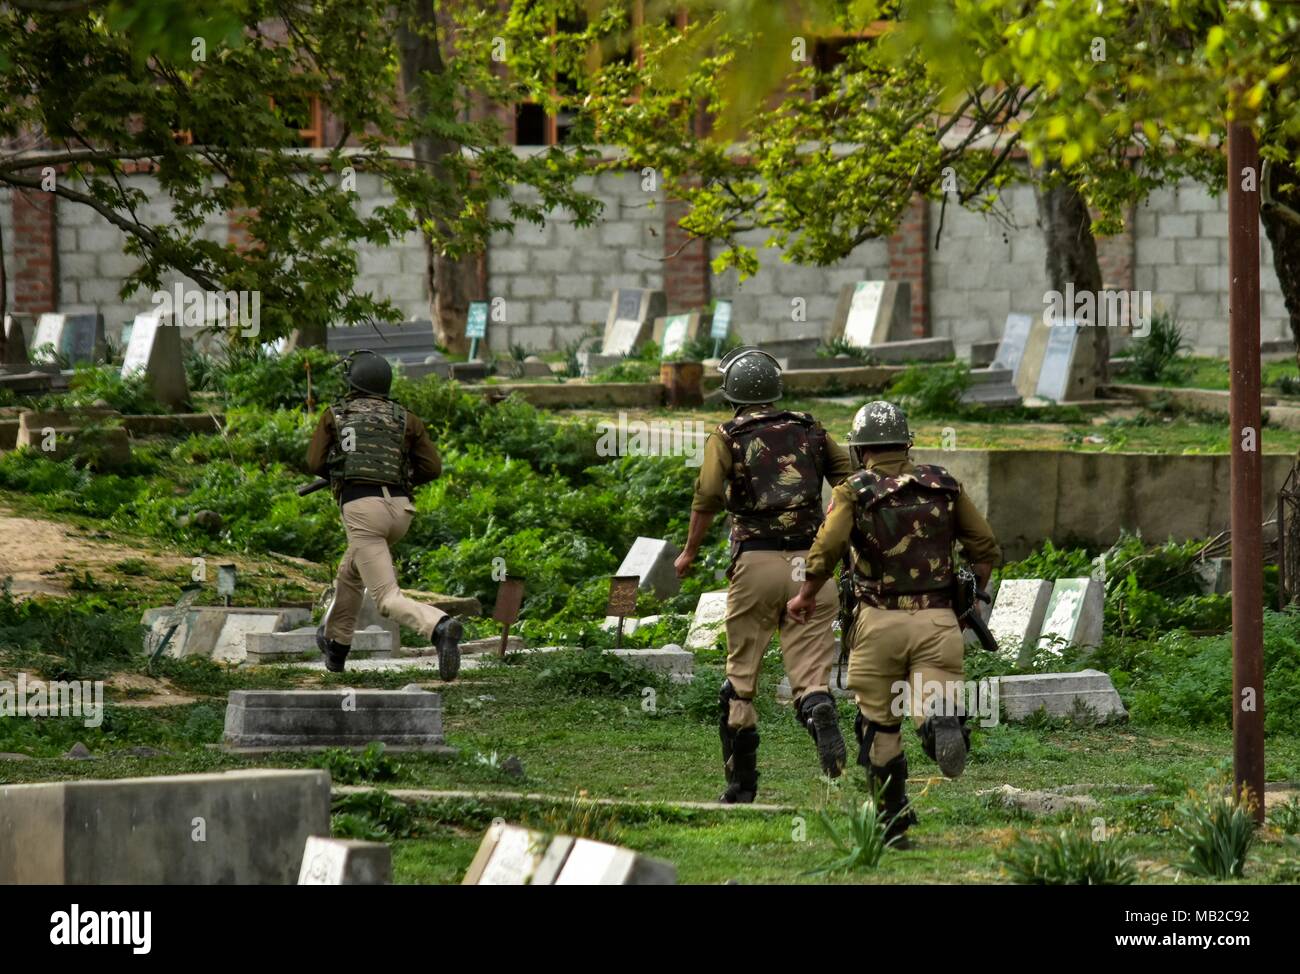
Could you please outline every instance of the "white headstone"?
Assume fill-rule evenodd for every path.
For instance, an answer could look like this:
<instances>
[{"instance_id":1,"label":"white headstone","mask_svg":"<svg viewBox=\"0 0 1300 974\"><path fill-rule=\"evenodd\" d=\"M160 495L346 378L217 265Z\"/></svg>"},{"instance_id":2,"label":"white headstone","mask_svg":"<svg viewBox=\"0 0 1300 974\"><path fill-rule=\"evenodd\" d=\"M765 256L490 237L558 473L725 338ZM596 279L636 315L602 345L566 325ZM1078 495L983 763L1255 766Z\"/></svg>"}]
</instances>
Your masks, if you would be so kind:
<instances>
[{"instance_id":1,"label":"white headstone","mask_svg":"<svg viewBox=\"0 0 1300 974\"><path fill-rule=\"evenodd\" d=\"M843 286L841 293L831 337L842 337L848 344L862 348L913 338L911 327L910 286L908 282L873 280Z\"/></svg>"},{"instance_id":2,"label":"white headstone","mask_svg":"<svg viewBox=\"0 0 1300 974\"><path fill-rule=\"evenodd\" d=\"M1058 652L1066 645L1094 648L1100 645L1103 632L1105 594L1103 587L1096 579L1086 578L1056 579L1039 636L1039 646Z\"/></svg>"},{"instance_id":3,"label":"white headstone","mask_svg":"<svg viewBox=\"0 0 1300 974\"><path fill-rule=\"evenodd\" d=\"M297 885L383 885L391 883L391 852L385 843L309 836L306 842Z\"/></svg>"},{"instance_id":4,"label":"white headstone","mask_svg":"<svg viewBox=\"0 0 1300 974\"><path fill-rule=\"evenodd\" d=\"M640 579L639 589L652 591L661 599L677 594L681 587L673 563L681 551L667 540L642 537L638 537L615 574L621 576L637 575Z\"/></svg>"},{"instance_id":5,"label":"white headstone","mask_svg":"<svg viewBox=\"0 0 1300 974\"><path fill-rule=\"evenodd\" d=\"M188 387L183 357L181 330L164 318L159 310L135 316L131 326L130 337L124 356L121 375L125 378L144 372L154 399L169 408L178 408L188 401Z\"/></svg>"},{"instance_id":6,"label":"white headstone","mask_svg":"<svg viewBox=\"0 0 1300 974\"><path fill-rule=\"evenodd\" d=\"M690 338L691 315L685 314L680 314L667 317L664 321L663 334L661 344L661 356L667 357L681 352Z\"/></svg>"},{"instance_id":7,"label":"white headstone","mask_svg":"<svg viewBox=\"0 0 1300 974\"><path fill-rule=\"evenodd\" d=\"M1022 660L1033 651L1045 618L1052 590L1052 582L1040 579L1004 579L999 586L990 617L988 627L998 644L1001 655Z\"/></svg>"},{"instance_id":8,"label":"white headstone","mask_svg":"<svg viewBox=\"0 0 1300 974\"><path fill-rule=\"evenodd\" d=\"M685 645L686 649L711 649L715 644L717 639L725 630L725 623L727 611L727 590L702 593L698 601L693 620L689 629Z\"/></svg>"},{"instance_id":9,"label":"white headstone","mask_svg":"<svg viewBox=\"0 0 1300 974\"><path fill-rule=\"evenodd\" d=\"M498 822L490 826L462 883L469 885L658 885L676 883L676 868L671 863L642 856L632 850L590 840L561 835L551 836L540 832Z\"/></svg>"},{"instance_id":10,"label":"white headstone","mask_svg":"<svg viewBox=\"0 0 1300 974\"><path fill-rule=\"evenodd\" d=\"M1003 332L991 368L1010 369L1013 383L1016 379L1029 337L1033 321L1032 315L1012 313L1007 316Z\"/></svg>"},{"instance_id":11,"label":"white headstone","mask_svg":"<svg viewBox=\"0 0 1300 974\"><path fill-rule=\"evenodd\" d=\"M63 356L70 364L91 363L102 357L104 345L103 316L97 313L64 314L60 313L45 313L40 316L30 350L34 352L46 346L51 346L55 354ZM46 352L41 352L33 361L53 362L53 358Z\"/></svg>"},{"instance_id":12,"label":"white headstone","mask_svg":"<svg viewBox=\"0 0 1300 974\"><path fill-rule=\"evenodd\" d=\"M1073 401L1092 398L1091 367L1089 356L1081 354L1081 346L1085 338L1075 319L1066 319L1050 325L1038 377L1036 395L1056 402ZM1085 339L1091 341L1090 335Z\"/></svg>"}]
</instances>

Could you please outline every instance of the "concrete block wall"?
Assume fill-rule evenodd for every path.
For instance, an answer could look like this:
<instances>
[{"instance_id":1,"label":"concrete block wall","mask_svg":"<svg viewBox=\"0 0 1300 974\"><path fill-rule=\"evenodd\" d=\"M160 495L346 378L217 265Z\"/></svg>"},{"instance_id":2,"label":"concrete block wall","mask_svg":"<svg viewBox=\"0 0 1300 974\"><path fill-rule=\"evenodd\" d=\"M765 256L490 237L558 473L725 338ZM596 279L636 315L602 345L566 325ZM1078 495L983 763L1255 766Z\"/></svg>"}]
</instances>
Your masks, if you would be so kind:
<instances>
[{"instance_id":1,"label":"concrete block wall","mask_svg":"<svg viewBox=\"0 0 1300 974\"><path fill-rule=\"evenodd\" d=\"M516 344L535 351L555 350L586 335L595 326L603 328L613 290L619 287L663 288L664 202L662 190L646 191L638 173L604 173L580 180L579 189L595 194L605 205L594 225L579 228L567 212L555 211L544 225L519 224L513 232L493 235L487 254L488 297L503 299L504 322L490 321L488 332L489 347L501 353ZM492 205L493 218L509 219L508 204L501 200ZM529 190L520 190L518 198L526 201Z\"/></svg>"}]
</instances>

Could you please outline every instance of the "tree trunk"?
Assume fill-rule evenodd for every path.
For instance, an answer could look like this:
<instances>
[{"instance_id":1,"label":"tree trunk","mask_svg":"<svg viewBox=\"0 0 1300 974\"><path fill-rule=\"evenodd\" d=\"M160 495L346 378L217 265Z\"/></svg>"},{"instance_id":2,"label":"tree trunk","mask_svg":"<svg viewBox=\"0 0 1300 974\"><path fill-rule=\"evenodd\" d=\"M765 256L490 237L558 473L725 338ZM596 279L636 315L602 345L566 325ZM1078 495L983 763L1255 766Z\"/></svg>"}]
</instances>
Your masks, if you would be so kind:
<instances>
[{"instance_id":1,"label":"tree trunk","mask_svg":"<svg viewBox=\"0 0 1300 974\"><path fill-rule=\"evenodd\" d=\"M7 312L7 272L4 255L3 225L0 221L0 363L7 361L7 330L4 326L4 317Z\"/></svg>"},{"instance_id":2,"label":"tree trunk","mask_svg":"<svg viewBox=\"0 0 1300 974\"><path fill-rule=\"evenodd\" d=\"M1103 282L1087 204L1074 183L1067 179L1061 179L1049 186L1044 186L1044 176L1059 176L1058 172L1049 171L1037 174L1036 195L1038 213L1046 243L1045 266L1049 287L1063 294L1071 283L1075 293L1090 292L1095 296L1101 293ZM1094 319L1092 330L1095 380L1099 387L1108 383L1110 346L1108 329Z\"/></svg>"},{"instance_id":3,"label":"tree trunk","mask_svg":"<svg viewBox=\"0 0 1300 974\"><path fill-rule=\"evenodd\" d=\"M443 211L417 211L418 220L432 224L436 234L424 233L425 263L425 283L430 296L430 314L438 342L452 352L464 353L470 345L464 335L468 305L479 289L478 261L472 257L456 261L440 251L434 236L446 239L451 233ZM406 0L399 19L398 40L402 86L412 118L421 119L438 109L431 104L421 79L427 74L440 76L446 70L439 44L439 32L433 0ZM413 140L413 150L418 162L449 187L451 183L443 162L460 151L460 145L448 139L425 134Z\"/></svg>"},{"instance_id":4,"label":"tree trunk","mask_svg":"<svg viewBox=\"0 0 1300 974\"><path fill-rule=\"evenodd\" d=\"M1286 183L1300 184L1300 174L1292 165L1270 164L1270 189L1273 200L1278 205L1262 208L1261 219L1272 248L1274 268L1280 284L1288 314L1291 333L1297 344L1296 359L1300 365L1300 222L1296 222L1295 214L1300 214L1300 189L1283 194L1278 187ZM1289 208L1289 214L1279 207Z\"/></svg>"}]
</instances>

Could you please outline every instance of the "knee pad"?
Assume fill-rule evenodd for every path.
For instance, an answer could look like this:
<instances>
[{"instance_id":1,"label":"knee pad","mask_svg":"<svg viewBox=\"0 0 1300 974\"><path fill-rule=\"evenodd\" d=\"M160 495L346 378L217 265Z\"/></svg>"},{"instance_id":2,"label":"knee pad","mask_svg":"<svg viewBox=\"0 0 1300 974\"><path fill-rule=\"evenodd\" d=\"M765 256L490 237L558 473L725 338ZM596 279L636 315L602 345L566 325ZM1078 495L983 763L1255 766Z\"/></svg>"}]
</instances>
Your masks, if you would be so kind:
<instances>
[{"instance_id":1,"label":"knee pad","mask_svg":"<svg viewBox=\"0 0 1300 974\"><path fill-rule=\"evenodd\" d=\"M801 725L807 727L814 708L824 703L828 703L834 706L835 702L833 697L829 692L820 691L805 695L800 701L798 706L795 710L795 716Z\"/></svg>"},{"instance_id":2,"label":"knee pad","mask_svg":"<svg viewBox=\"0 0 1300 974\"><path fill-rule=\"evenodd\" d=\"M928 718L917 727L917 734L921 741L923 751L933 760L937 760L936 753L936 743L932 719ZM968 716L959 716L958 720L966 749L970 750L971 731L967 722Z\"/></svg>"},{"instance_id":3,"label":"knee pad","mask_svg":"<svg viewBox=\"0 0 1300 974\"><path fill-rule=\"evenodd\" d=\"M722 683L719 694L719 728L724 737L734 737L737 732L729 727L730 715L730 708L732 701L749 701L753 699L740 696L735 690L729 678Z\"/></svg>"},{"instance_id":4,"label":"knee pad","mask_svg":"<svg viewBox=\"0 0 1300 974\"><path fill-rule=\"evenodd\" d=\"M876 734L899 734L901 730L901 723L889 725L871 721L859 711L855 719L854 731L860 747L858 761L859 765L870 770L872 766L869 757L872 743Z\"/></svg>"}]
</instances>

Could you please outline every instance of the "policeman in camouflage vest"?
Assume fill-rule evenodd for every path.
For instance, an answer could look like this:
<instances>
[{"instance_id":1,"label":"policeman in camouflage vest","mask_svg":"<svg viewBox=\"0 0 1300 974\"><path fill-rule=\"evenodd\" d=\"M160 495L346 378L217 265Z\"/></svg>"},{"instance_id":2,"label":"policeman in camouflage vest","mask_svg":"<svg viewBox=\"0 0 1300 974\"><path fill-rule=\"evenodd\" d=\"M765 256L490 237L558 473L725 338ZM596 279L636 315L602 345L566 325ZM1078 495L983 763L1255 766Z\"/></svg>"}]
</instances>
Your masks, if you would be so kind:
<instances>
[{"instance_id":1,"label":"policeman in camouflage vest","mask_svg":"<svg viewBox=\"0 0 1300 974\"><path fill-rule=\"evenodd\" d=\"M859 712L854 728L860 747L858 763L866 768L881 797L888 839L905 848L905 832L916 820L905 795L908 768L900 737L904 700L908 702L924 750L950 778L963 771L970 738L959 688L963 680L964 641L953 606L956 570L953 545L960 545L983 590L1001 552L989 525L954 478L942 466L913 464L907 453L913 440L904 413L890 402L868 402L856 414L848 444L864 467L835 489L830 510L809 553L805 583L786 611L798 619L816 612L815 596L851 545L853 556L853 587L857 601L851 633L844 636L852 647L847 685L854 692Z\"/></svg>"},{"instance_id":2,"label":"policeman in camouflage vest","mask_svg":"<svg viewBox=\"0 0 1300 974\"><path fill-rule=\"evenodd\" d=\"M848 455L809 414L781 410L773 404L782 396L779 364L768 354L752 347L734 350L720 364L724 396L735 408L735 417L719 426L708 439L695 489L687 544L676 563L677 575L685 577L716 514L725 508L731 518L731 557L725 626L727 642L726 680L720 692L719 725L727 787L720 800L729 803L754 802L757 790L757 717L753 702L763 655L778 627L784 664L793 694L795 715L812 737L824 773L839 776L847 755L828 681L835 651L832 625L838 610L838 591L828 578L817 588L811 617L796 622L784 612L786 602L801 586L808 549L822 521L822 482L837 483L853 471Z\"/></svg>"},{"instance_id":3,"label":"policeman in camouflage vest","mask_svg":"<svg viewBox=\"0 0 1300 974\"><path fill-rule=\"evenodd\" d=\"M381 614L429 638L438 651L440 677L454 680L459 668L462 624L442 610L405 597L399 587L389 547L407 534L415 509L412 500L413 488L441 476L441 460L421 420L390 397L392 368L384 358L366 349L350 356L346 363L349 392L344 401L324 410L309 447L308 468L318 476L328 477L340 509L349 544L337 572L334 600L315 637L331 672L343 672L364 592L368 589Z\"/></svg>"}]
</instances>

